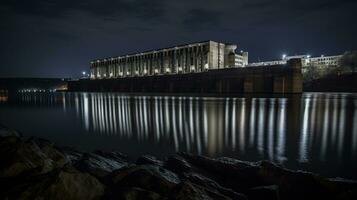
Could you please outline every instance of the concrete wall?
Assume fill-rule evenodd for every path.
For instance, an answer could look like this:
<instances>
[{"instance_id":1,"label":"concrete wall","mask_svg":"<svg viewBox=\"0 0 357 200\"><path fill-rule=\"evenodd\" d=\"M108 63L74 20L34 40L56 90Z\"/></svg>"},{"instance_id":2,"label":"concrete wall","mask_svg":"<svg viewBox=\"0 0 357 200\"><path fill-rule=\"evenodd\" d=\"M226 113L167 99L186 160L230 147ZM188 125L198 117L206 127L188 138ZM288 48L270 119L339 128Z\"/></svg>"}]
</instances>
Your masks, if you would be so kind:
<instances>
[{"instance_id":1,"label":"concrete wall","mask_svg":"<svg viewBox=\"0 0 357 200\"><path fill-rule=\"evenodd\" d=\"M199 73L179 74L141 77L130 77L118 79L85 80L75 81L69 81L68 86L70 91L102 91L131 92L144 92L167 93L215 93L219 94L240 93L302 93L301 61L299 60L290 60L287 65L268 66L260 67L235 68L217 69Z\"/></svg>"}]
</instances>

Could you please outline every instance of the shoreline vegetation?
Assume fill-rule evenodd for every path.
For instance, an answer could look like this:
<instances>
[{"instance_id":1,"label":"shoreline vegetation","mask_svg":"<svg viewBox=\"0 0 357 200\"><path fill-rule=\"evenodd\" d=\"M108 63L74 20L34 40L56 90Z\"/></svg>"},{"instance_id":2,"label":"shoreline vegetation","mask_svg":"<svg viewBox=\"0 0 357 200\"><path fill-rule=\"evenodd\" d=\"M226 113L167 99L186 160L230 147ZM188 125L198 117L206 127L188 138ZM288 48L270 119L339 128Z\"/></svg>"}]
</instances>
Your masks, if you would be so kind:
<instances>
[{"instance_id":1,"label":"shoreline vegetation","mask_svg":"<svg viewBox=\"0 0 357 200\"><path fill-rule=\"evenodd\" d=\"M226 200L235 199L357 199L357 181L334 178L325 178L309 172L290 170L269 161L247 162L225 157L219 158L212 158L185 153L178 153L161 160L149 155L144 155L138 158L135 162L131 162L127 156L119 152L112 152L96 151L89 153L81 152L71 148L59 147L47 140L32 137L28 138L23 137L16 131L0 126L0 199L65 199L72 200L83 199L87 200L96 199L157 199L175 199L179 200L188 199L222 199Z\"/></svg>"}]
</instances>

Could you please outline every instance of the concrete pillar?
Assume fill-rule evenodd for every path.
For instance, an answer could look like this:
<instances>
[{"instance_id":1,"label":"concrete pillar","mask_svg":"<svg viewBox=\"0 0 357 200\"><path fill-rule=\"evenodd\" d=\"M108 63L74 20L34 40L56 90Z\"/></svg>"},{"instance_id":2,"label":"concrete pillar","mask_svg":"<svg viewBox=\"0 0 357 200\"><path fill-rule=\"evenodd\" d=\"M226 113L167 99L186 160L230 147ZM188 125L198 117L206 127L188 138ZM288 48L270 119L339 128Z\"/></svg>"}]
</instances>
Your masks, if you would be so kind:
<instances>
[{"instance_id":1,"label":"concrete pillar","mask_svg":"<svg viewBox=\"0 0 357 200\"><path fill-rule=\"evenodd\" d=\"M176 74L177 72L177 53L175 48L172 52L173 53L172 60L173 58L173 62L172 73Z\"/></svg>"},{"instance_id":2,"label":"concrete pillar","mask_svg":"<svg viewBox=\"0 0 357 200\"><path fill-rule=\"evenodd\" d=\"M183 58L183 73L187 73L187 48L184 48L183 51L183 56L182 54Z\"/></svg>"}]
</instances>

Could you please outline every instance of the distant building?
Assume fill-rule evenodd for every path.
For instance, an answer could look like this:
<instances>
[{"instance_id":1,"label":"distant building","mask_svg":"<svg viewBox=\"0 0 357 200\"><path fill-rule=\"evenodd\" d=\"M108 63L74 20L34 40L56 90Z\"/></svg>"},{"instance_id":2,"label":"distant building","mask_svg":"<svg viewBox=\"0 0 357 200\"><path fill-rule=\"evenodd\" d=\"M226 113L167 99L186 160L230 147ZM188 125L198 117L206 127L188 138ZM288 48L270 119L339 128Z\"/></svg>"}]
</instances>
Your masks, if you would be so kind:
<instances>
[{"instance_id":1,"label":"distant building","mask_svg":"<svg viewBox=\"0 0 357 200\"><path fill-rule=\"evenodd\" d=\"M343 55L326 56L322 55L318 57L312 57L309 55L304 55L286 56L284 54L281 60L271 61L257 62L253 63L249 63L248 66L265 66L277 64L286 64L287 60L298 58L302 60L302 71L304 72L310 67L324 68L327 67L334 67L339 66L340 62L340 58L341 59Z\"/></svg>"},{"instance_id":2,"label":"distant building","mask_svg":"<svg viewBox=\"0 0 357 200\"><path fill-rule=\"evenodd\" d=\"M148 76L170 74L195 73L203 72L208 70L217 69L237 67L245 67L248 63L248 53L244 52L236 53L237 45L223 43L211 41L200 42L172 47L133 54L121 56L95 60L90 63L90 79L115 78L141 76Z\"/></svg>"}]
</instances>

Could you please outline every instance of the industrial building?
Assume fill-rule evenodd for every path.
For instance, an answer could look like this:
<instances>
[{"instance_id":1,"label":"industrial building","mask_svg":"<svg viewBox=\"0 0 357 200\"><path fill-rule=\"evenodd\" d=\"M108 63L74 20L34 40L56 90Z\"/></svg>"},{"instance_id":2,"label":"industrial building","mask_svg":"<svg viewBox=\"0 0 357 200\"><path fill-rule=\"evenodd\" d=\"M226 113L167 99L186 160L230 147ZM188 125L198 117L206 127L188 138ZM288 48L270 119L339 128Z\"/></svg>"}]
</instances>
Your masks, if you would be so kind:
<instances>
[{"instance_id":1,"label":"industrial building","mask_svg":"<svg viewBox=\"0 0 357 200\"><path fill-rule=\"evenodd\" d=\"M259 62L249 63L248 66L255 67L260 66L264 66L281 65L286 64L288 60L293 59L301 59L302 63L302 70L303 74L309 67L323 68L330 67L336 67L340 65L340 59L341 59L343 55L339 55L327 56L322 55L317 57L312 57L309 55L301 55L289 56L283 55L281 60L269 61Z\"/></svg>"},{"instance_id":2,"label":"industrial building","mask_svg":"<svg viewBox=\"0 0 357 200\"><path fill-rule=\"evenodd\" d=\"M204 41L195 43L149 51L115 57L93 60L90 64L90 79L100 79L145 76L148 76L191 73L197 73L204 72L209 70L227 68L245 67L248 63L248 52L242 52L236 53L237 45L211 41Z\"/></svg>"}]
</instances>

